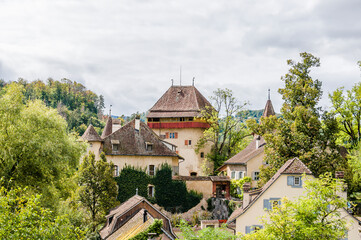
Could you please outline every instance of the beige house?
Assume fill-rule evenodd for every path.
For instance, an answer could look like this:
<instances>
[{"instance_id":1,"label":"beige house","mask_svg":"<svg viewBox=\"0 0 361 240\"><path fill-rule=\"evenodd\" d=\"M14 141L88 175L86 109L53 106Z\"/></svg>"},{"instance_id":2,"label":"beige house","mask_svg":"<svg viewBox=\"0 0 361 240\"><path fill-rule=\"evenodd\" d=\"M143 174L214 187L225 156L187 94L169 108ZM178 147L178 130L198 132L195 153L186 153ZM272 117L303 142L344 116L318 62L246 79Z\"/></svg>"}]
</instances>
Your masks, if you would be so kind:
<instances>
[{"instance_id":1,"label":"beige house","mask_svg":"<svg viewBox=\"0 0 361 240\"><path fill-rule=\"evenodd\" d=\"M112 119L109 117L101 137L97 133L91 124L81 138L89 143L88 151L93 151L98 160L101 152L104 152L108 160L112 162L115 166L115 176L117 176L122 168L126 165L130 165L135 167L139 167L146 170L149 175L154 175L157 167L165 163L169 164L172 167L174 175L179 173L179 161L183 159L176 152L176 146L161 139L144 123L137 119L135 119L122 127L113 131Z\"/></svg>"},{"instance_id":2,"label":"beige house","mask_svg":"<svg viewBox=\"0 0 361 240\"><path fill-rule=\"evenodd\" d=\"M157 239L169 240L173 240L177 238L172 229L171 223L168 217L156 208L144 198L138 195L136 195L131 198L117 207L111 210L107 216L106 215L107 220L105 225L99 232L102 239L113 240L127 240L148 229L149 226L153 223L155 219L161 219L163 222L162 233Z\"/></svg>"},{"instance_id":3,"label":"beige house","mask_svg":"<svg viewBox=\"0 0 361 240\"><path fill-rule=\"evenodd\" d=\"M244 189L244 194L243 205L232 213L227 223L236 223L236 232L246 234L262 228L261 221L261 217L265 215L273 206L281 203L280 201L283 197L287 197L288 199L293 200L304 194L303 182L304 182L302 175L305 174L307 179L313 179L314 177L311 171L297 158L288 160L278 171L261 189L248 191L248 189ZM347 219L348 224L350 224L348 235L348 239L359 239L358 230L358 220L348 213L346 210L342 209L341 216Z\"/></svg>"},{"instance_id":4,"label":"beige house","mask_svg":"<svg viewBox=\"0 0 361 240\"><path fill-rule=\"evenodd\" d=\"M199 118L200 111L207 106L211 106L207 99L193 86L171 86L155 104L149 111L147 118L147 123L150 128L154 130L157 135L162 139L166 139L166 141L177 146L179 155L183 157L185 161L181 161L179 165L179 174L183 176L194 176L205 175L202 170L202 165L205 159L205 156L210 152L211 146L208 145L197 153L195 151L195 146L199 140L203 135L204 130L210 126L207 123Z\"/></svg>"},{"instance_id":5,"label":"beige house","mask_svg":"<svg viewBox=\"0 0 361 240\"><path fill-rule=\"evenodd\" d=\"M258 135L254 135L253 139L246 148L225 162L222 166L217 169L219 171L224 173L222 174L228 176L232 179L240 179L246 176L251 177L252 181L251 185L252 189L257 187L257 183L259 179L260 167L267 164L264 160L265 152L264 154L265 146L265 142L264 138ZM268 99L262 117L268 117L275 114L274 108L270 99Z\"/></svg>"}]
</instances>

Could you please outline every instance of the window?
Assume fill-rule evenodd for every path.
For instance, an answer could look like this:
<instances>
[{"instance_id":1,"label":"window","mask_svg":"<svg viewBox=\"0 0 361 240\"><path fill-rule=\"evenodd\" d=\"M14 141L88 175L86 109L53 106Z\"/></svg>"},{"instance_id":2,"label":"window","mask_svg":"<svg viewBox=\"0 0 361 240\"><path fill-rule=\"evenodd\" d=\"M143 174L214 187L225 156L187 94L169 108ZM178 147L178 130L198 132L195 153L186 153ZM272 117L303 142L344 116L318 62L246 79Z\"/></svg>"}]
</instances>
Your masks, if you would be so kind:
<instances>
[{"instance_id":1,"label":"window","mask_svg":"<svg viewBox=\"0 0 361 240\"><path fill-rule=\"evenodd\" d=\"M244 178L244 172L243 171L239 171L238 174L237 178L238 177L237 179L241 179Z\"/></svg>"},{"instance_id":2,"label":"window","mask_svg":"<svg viewBox=\"0 0 361 240\"><path fill-rule=\"evenodd\" d=\"M149 185L148 188L148 197L154 197L154 186L153 185Z\"/></svg>"},{"instance_id":3,"label":"window","mask_svg":"<svg viewBox=\"0 0 361 240\"><path fill-rule=\"evenodd\" d=\"M170 132L172 133L167 132L166 131L165 138L177 139L178 137L178 133L176 132Z\"/></svg>"},{"instance_id":4,"label":"window","mask_svg":"<svg viewBox=\"0 0 361 240\"><path fill-rule=\"evenodd\" d=\"M191 171L190 176L197 176L197 173L196 172L192 172Z\"/></svg>"},{"instance_id":5,"label":"window","mask_svg":"<svg viewBox=\"0 0 361 240\"><path fill-rule=\"evenodd\" d=\"M146 142L146 150L148 151L152 151L153 149L153 144L148 142Z\"/></svg>"},{"instance_id":6,"label":"window","mask_svg":"<svg viewBox=\"0 0 361 240\"><path fill-rule=\"evenodd\" d=\"M193 121L193 118L192 117L187 120L189 121Z\"/></svg>"},{"instance_id":7,"label":"window","mask_svg":"<svg viewBox=\"0 0 361 240\"><path fill-rule=\"evenodd\" d=\"M256 172L252 172L252 180L257 181L259 180L259 173L261 172L258 171L254 171Z\"/></svg>"},{"instance_id":8,"label":"window","mask_svg":"<svg viewBox=\"0 0 361 240\"><path fill-rule=\"evenodd\" d=\"M191 140L185 140L185 144L186 146L191 145Z\"/></svg>"},{"instance_id":9,"label":"window","mask_svg":"<svg viewBox=\"0 0 361 240\"><path fill-rule=\"evenodd\" d=\"M112 149L114 152L119 151L119 144L113 144L112 147Z\"/></svg>"},{"instance_id":10,"label":"window","mask_svg":"<svg viewBox=\"0 0 361 240\"><path fill-rule=\"evenodd\" d=\"M287 185L292 187L295 188L302 188L302 177L300 176L287 176Z\"/></svg>"},{"instance_id":11,"label":"window","mask_svg":"<svg viewBox=\"0 0 361 240\"><path fill-rule=\"evenodd\" d=\"M263 208L266 210L271 210L274 208L272 207L280 206L281 204L280 198L271 198L269 199L264 199L263 202L264 200L264 204Z\"/></svg>"},{"instance_id":12,"label":"window","mask_svg":"<svg viewBox=\"0 0 361 240\"><path fill-rule=\"evenodd\" d=\"M201 152L200 155L201 158L204 158L204 152Z\"/></svg>"},{"instance_id":13,"label":"window","mask_svg":"<svg viewBox=\"0 0 361 240\"><path fill-rule=\"evenodd\" d=\"M118 165L114 165L114 175L115 177L119 176L119 169Z\"/></svg>"},{"instance_id":14,"label":"window","mask_svg":"<svg viewBox=\"0 0 361 240\"><path fill-rule=\"evenodd\" d=\"M184 121L184 117L182 117L178 120L180 121Z\"/></svg>"},{"instance_id":15,"label":"window","mask_svg":"<svg viewBox=\"0 0 361 240\"><path fill-rule=\"evenodd\" d=\"M153 165L149 165L148 168L148 173L150 176L154 176L155 174L155 166Z\"/></svg>"},{"instance_id":16,"label":"window","mask_svg":"<svg viewBox=\"0 0 361 240\"><path fill-rule=\"evenodd\" d=\"M91 143L89 143L90 148L94 147L93 146L93 144Z\"/></svg>"},{"instance_id":17,"label":"window","mask_svg":"<svg viewBox=\"0 0 361 240\"><path fill-rule=\"evenodd\" d=\"M231 174L231 179L235 179L235 171L232 171Z\"/></svg>"}]
</instances>

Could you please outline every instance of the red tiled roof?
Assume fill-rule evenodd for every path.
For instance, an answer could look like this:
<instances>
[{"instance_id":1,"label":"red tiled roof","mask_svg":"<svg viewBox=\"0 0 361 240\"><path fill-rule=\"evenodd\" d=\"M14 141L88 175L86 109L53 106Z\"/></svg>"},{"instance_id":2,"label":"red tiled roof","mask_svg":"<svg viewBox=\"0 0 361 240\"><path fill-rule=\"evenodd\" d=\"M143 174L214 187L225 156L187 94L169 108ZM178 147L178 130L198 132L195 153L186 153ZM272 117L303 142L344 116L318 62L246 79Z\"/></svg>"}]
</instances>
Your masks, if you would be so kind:
<instances>
[{"instance_id":1,"label":"red tiled roof","mask_svg":"<svg viewBox=\"0 0 361 240\"><path fill-rule=\"evenodd\" d=\"M90 124L82 136L83 139L89 142L98 141L102 141L100 137L92 125Z\"/></svg>"},{"instance_id":2,"label":"red tiled roof","mask_svg":"<svg viewBox=\"0 0 361 240\"><path fill-rule=\"evenodd\" d=\"M282 174L303 174L312 175L312 173L304 163L297 158L293 158L293 159L288 160L276 173L261 189L262 189L258 195L248 205L244 208L239 208L234 211L231 215L228 220L228 222L232 222L244 212L248 210L252 205Z\"/></svg>"},{"instance_id":3,"label":"red tiled roof","mask_svg":"<svg viewBox=\"0 0 361 240\"><path fill-rule=\"evenodd\" d=\"M207 99L193 86L171 86L155 104L149 111L147 118L155 118L178 117L194 117L198 116L201 109L205 108L205 106L211 106Z\"/></svg>"}]
</instances>

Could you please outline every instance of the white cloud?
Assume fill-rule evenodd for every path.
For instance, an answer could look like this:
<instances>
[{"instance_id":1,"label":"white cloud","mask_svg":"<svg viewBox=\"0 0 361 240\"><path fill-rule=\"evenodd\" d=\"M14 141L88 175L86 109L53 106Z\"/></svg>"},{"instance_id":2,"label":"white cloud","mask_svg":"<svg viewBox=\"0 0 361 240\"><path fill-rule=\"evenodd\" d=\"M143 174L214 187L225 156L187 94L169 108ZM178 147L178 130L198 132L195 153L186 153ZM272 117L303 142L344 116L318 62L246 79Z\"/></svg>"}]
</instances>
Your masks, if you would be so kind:
<instances>
[{"instance_id":1,"label":"white cloud","mask_svg":"<svg viewBox=\"0 0 361 240\"><path fill-rule=\"evenodd\" d=\"M286 60L291 58L297 60L299 52L308 51L321 58L321 67L313 72L322 81L325 94L321 104L328 105L326 93L340 86L350 87L361 78L356 64L357 60L361 60L361 49L359 44L361 36L360 16L361 4L358 0L332 1L241 0L218 1L214 0L165 0L90 1L62 0L48 1L44 0L30 1L2 0L0 4L0 30L2 37L0 41L0 78L7 80L16 80L19 76L29 80L52 78L56 79L67 78L84 83L87 88L105 96L107 105L112 104L114 113L127 115L137 111L145 111L151 107L170 85L170 79L175 79L175 83L179 83L179 67L182 66L182 84L191 84L192 78L196 76L196 86L207 97L217 88L231 88L241 101L249 101L253 109L263 108L267 97L267 89L271 88L273 101L277 112L281 106L283 99L275 92L283 85L280 77L287 72Z\"/></svg>"}]
</instances>

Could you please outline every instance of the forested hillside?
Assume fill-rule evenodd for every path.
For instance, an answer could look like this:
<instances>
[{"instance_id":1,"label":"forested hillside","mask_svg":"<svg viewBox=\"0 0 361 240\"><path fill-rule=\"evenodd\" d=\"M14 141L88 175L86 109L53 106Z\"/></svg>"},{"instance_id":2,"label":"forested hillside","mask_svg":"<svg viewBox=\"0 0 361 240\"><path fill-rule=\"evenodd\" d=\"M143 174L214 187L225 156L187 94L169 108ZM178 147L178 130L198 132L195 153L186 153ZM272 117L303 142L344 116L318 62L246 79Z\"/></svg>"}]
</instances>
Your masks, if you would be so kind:
<instances>
[{"instance_id":1,"label":"forested hillside","mask_svg":"<svg viewBox=\"0 0 361 240\"><path fill-rule=\"evenodd\" d=\"M25 100L31 100L40 99L49 107L56 108L61 116L65 118L68 124L68 130L75 132L81 135L83 134L89 124L92 124L100 134L104 125L101 119L104 107L104 99L102 95L98 95L88 89L80 83L68 79L56 80L49 78L46 82L39 80L29 82L23 79L19 79L16 82L24 86L24 92ZM0 94L3 94L5 86L11 83L0 80Z\"/></svg>"}]
</instances>

